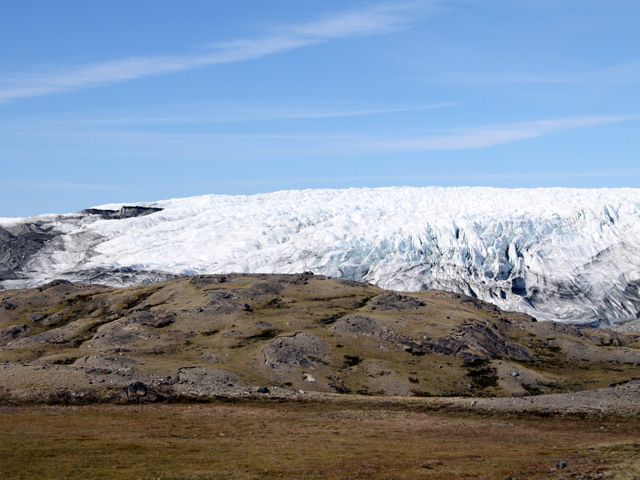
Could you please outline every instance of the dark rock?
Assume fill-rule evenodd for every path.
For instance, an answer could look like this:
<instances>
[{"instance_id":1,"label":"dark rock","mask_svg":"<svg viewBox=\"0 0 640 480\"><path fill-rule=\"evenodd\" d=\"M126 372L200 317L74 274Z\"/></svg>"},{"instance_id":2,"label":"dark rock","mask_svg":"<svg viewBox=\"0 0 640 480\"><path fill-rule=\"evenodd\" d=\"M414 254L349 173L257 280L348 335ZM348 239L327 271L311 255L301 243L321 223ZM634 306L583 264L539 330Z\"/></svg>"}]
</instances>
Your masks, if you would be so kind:
<instances>
[{"instance_id":1,"label":"dark rock","mask_svg":"<svg viewBox=\"0 0 640 480\"><path fill-rule=\"evenodd\" d=\"M4 348L12 350L43 344L56 345L70 342L76 340L80 341L82 332L86 329L87 323L83 322L72 322L66 325L48 330L37 334L14 340Z\"/></svg>"},{"instance_id":2,"label":"dark rock","mask_svg":"<svg viewBox=\"0 0 640 480\"><path fill-rule=\"evenodd\" d=\"M98 284L114 286L135 286L157 283L181 277L178 275L156 270L138 270L133 267L123 267L115 269L111 269L100 267L91 269L67 272L77 283Z\"/></svg>"},{"instance_id":3,"label":"dark rock","mask_svg":"<svg viewBox=\"0 0 640 480\"><path fill-rule=\"evenodd\" d=\"M161 208L148 207L138 206L124 206L119 210L120 218L129 218L133 217L144 216L164 210Z\"/></svg>"},{"instance_id":4,"label":"dark rock","mask_svg":"<svg viewBox=\"0 0 640 480\"><path fill-rule=\"evenodd\" d=\"M208 286L212 284L227 283L227 278L223 275L196 275L191 278L189 282L192 285L199 287L203 287Z\"/></svg>"},{"instance_id":5,"label":"dark rock","mask_svg":"<svg viewBox=\"0 0 640 480\"><path fill-rule=\"evenodd\" d=\"M567 461L565 460L562 461L556 464L556 469L564 469L567 465Z\"/></svg>"},{"instance_id":6,"label":"dark rock","mask_svg":"<svg viewBox=\"0 0 640 480\"><path fill-rule=\"evenodd\" d=\"M150 327L136 320L136 318L124 317L103 325L99 327L91 340L89 347L94 348L118 348L135 344L140 341L142 341L159 338L159 334L155 333Z\"/></svg>"},{"instance_id":7,"label":"dark rock","mask_svg":"<svg viewBox=\"0 0 640 480\"><path fill-rule=\"evenodd\" d=\"M33 240L22 238L13 234L3 227L0 227L0 280L19 278L16 272L18 272L36 252L42 248L42 243Z\"/></svg>"},{"instance_id":8,"label":"dark rock","mask_svg":"<svg viewBox=\"0 0 640 480\"><path fill-rule=\"evenodd\" d=\"M402 295L395 293L387 293L376 296L367 303L367 307L373 310L389 311L392 310L398 311L403 310L415 310L426 305L424 301L406 295Z\"/></svg>"},{"instance_id":9,"label":"dark rock","mask_svg":"<svg viewBox=\"0 0 640 480\"><path fill-rule=\"evenodd\" d=\"M225 370L207 367L201 367L183 367L178 370L178 382L183 383L188 383L206 385L206 386L232 384L237 382L237 377Z\"/></svg>"},{"instance_id":10,"label":"dark rock","mask_svg":"<svg viewBox=\"0 0 640 480\"><path fill-rule=\"evenodd\" d=\"M247 298L254 299L265 296L272 297L280 295L285 288L283 284L274 279L272 280L259 282L254 284L247 288L242 292Z\"/></svg>"},{"instance_id":11,"label":"dark rock","mask_svg":"<svg viewBox=\"0 0 640 480\"><path fill-rule=\"evenodd\" d=\"M257 391L259 393L265 394L270 392L269 388L263 386L258 388Z\"/></svg>"},{"instance_id":12,"label":"dark rock","mask_svg":"<svg viewBox=\"0 0 640 480\"><path fill-rule=\"evenodd\" d=\"M127 323L134 323L155 328L160 328L165 327L171 324L175 321L176 317L175 313L162 311L139 311L127 316Z\"/></svg>"},{"instance_id":13,"label":"dark rock","mask_svg":"<svg viewBox=\"0 0 640 480\"><path fill-rule=\"evenodd\" d=\"M262 350L266 366L281 374L289 373L299 368L317 370L317 363L327 362L329 358L329 348L327 344L316 336L305 332L298 332L293 335L278 336L267 344Z\"/></svg>"},{"instance_id":14,"label":"dark rock","mask_svg":"<svg viewBox=\"0 0 640 480\"><path fill-rule=\"evenodd\" d=\"M350 366L355 366L361 363L362 359L362 358L357 355L345 355L343 356L345 364L345 365Z\"/></svg>"},{"instance_id":15,"label":"dark rock","mask_svg":"<svg viewBox=\"0 0 640 480\"><path fill-rule=\"evenodd\" d=\"M132 403L142 403L163 401L166 398L160 394L141 382L134 382L123 388L121 392L121 398L126 401Z\"/></svg>"},{"instance_id":16,"label":"dark rock","mask_svg":"<svg viewBox=\"0 0 640 480\"><path fill-rule=\"evenodd\" d=\"M37 322L41 321L46 318L46 315L41 313L31 313L26 316L28 320L33 322Z\"/></svg>"},{"instance_id":17,"label":"dark rock","mask_svg":"<svg viewBox=\"0 0 640 480\"><path fill-rule=\"evenodd\" d=\"M42 320L42 325L45 326L52 326L63 320L65 317L65 313L67 312L59 312Z\"/></svg>"},{"instance_id":18,"label":"dark rock","mask_svg":"<svg viewBox=\"0 0 640 480\"><path fill-rule=\"evenodd\" d=\"M486 359L507 358L520 361L532 361L534 357L528 350L511 339L498 329L493 329L490 325L483 322L470 320L466 323L457 327L449 334L432 341L423 342L423 350L429 351L446 355L454 355L466 361L472 361L480 359Z\"/></svg>"},{"instance_id":19,"label":"dark rock","mask_svg":"<svg viewBox=\"0 0 640 480\"><path fill-rule=\"evenodd\" d=\"M119 212L116 210L99 209L93 208L88 208L90 209L85 209L78 212L79 214L86 215L95 215L100 216L103 218L111 218Z\"/></svg>"},{"instance_id":20,"label":"dark rock","mask_svg":"<svg viewBox=\"0 0 640 480\"><path fill-rule=\"evenodd\" d=\"M44 291L44 290L62 286L63 287L68 287L72 286L72 282L62 279L55 279L40 287L39 288L40 291Z\"/></svg>"},{"instance_id":21,"label":"dark rock","mask_svg":"<svg viewBox=\"0 0 640 480\"><path fill-rule=\"evenodd\" d=\"M93 208L85 209L79 212L80 214L98 216L103 219L115 220L143 216L158 212L163 210L162 208L158 208L138 206L124 206L119 210L97 209Z\"/></svg>"},{"instance_id":22,"label":"dark rock","mask_svg":"<svg viewBox=\"0 0 640 480\"><path fill-rule=\"evenodd\" d=\"M330 327L330 330L354 336L359 336L363 335L388 340L395 335L382 324L376 320L367 316L357 315L348 315L339 320L334 325Z\"/></svg>"},{"instance_id":23,"label":"dark rock","mask_svg":"<svg viewBox=\"0 0 640 480\"><path fill-rule=\"evenodd\" d=\"M6 301L7 300L2 300L1 304L0 302L0 307L6 310L14 310L18 307L16 305Z\"/></svg>"},{"instance_id":24,"label":"dark rock","mask_svg":"<svg viewBox=\"0 0 640 480\"><path fill-rule=\"evenodd\" d=\"M29 332L31 331L31 327L25 324L20 325L14 325L6 328L0 331L0 345L4 345L11 341L15 339L24 337L28 336Z\"/></svg>"},{"instance_id":25,"label":"dark rock","mask_svg":"<svg viewBox=\"0 0 640 480\"><path fill-rule=\"evenodd\" d=\"M135 370L136 366L145 365L142 361L120 355L113 356L105 355L90 355L92 356L81 357L74 362L74 366L86 367L106 371L129 372Z\"/></svg>"},{"instance_id":26,"label":"dark rock","mask_svg":"<svg viewBox=\"0 0 640 480\"><path fill-rule=\"evenodd\" d=\"M20 223L10 226L4 227L8 232L23 240L42 245L43 244L58 235L55 230L54 226L45 221L37 221L35 222L28 222Z\"/></svg>"}]
</instances>

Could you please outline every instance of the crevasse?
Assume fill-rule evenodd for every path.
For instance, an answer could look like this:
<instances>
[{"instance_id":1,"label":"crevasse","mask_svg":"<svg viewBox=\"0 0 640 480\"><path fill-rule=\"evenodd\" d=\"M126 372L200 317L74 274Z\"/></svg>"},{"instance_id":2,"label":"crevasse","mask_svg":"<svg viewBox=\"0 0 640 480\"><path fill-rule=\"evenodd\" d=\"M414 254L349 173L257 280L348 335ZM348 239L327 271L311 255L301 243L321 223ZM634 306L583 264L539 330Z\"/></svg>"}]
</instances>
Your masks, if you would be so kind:
<instances>
[{"instance_id":1,"label":"crevasse","mask_svg":"<svg viewBox=\"0 0 640 480\"><path fill-rule=\"evenodd\" d=\"M128 277L102 277L102 283L129 284L145 280L145 272L153 271L181 275L199 273L250 272L261 273L292 273L306 271L372 283L391 290L414 291L430 288L449 290L475 296L504 308L527 312L541 319L576 322L637 318L640 307L640 189L529 189L402 187L395 188L286 191L250 196L211 195L136 204L164 209L151 215L114 220L69 215L41 217L63 233L45 246L25 267L20 281L4 282L5 287L38 284L57 278L86 281L92 272L126 268ZM5 225L25 220L2 219ZM121 208L122 203L97 208Z\"/></svg>"}]
</instances>

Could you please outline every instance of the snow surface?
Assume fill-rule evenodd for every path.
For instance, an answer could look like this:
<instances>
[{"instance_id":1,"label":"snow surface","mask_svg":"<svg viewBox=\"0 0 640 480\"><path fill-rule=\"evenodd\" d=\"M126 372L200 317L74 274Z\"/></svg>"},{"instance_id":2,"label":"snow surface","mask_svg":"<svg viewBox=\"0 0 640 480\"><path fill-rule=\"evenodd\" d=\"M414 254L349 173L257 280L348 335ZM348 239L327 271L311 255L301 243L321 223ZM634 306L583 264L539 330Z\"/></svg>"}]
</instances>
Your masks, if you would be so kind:
<instances>
[{"instance_id":1,"label":"snow surface","mask_svg":"<svg viewBox=\"0 0 640 480\"><path fill-rule=\"evenodd\" d=\"M250 196L211 195L138 204L165 209L152 215L116 220L102 220L94 216L42 216L64 234L49 242L24 270L29 279L21 282L5 282L5 286L37 284L56 278L74 278L79 272L101 269L127 269L164 272L181 275L236 272L267 273L293 273L305 271L372 283L388 289L415 291L432 287L473 295L506 308L530 313L540 319L577 322L636 318L640 309L640 189L529 189L400 187L396 188L286 191ZM126 204L113 204L96 207L117 209Z\"/></svg>"}]
</instances>

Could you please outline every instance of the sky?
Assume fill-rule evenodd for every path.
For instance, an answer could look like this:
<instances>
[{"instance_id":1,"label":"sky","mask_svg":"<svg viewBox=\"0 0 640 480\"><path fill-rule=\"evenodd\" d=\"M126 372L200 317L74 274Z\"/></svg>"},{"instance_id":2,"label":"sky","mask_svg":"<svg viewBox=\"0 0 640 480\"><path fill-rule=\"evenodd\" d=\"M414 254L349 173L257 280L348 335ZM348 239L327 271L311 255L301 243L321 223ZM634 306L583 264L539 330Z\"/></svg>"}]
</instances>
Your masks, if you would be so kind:
<instances>
[{"instance_id":1,"label":"sky","mask_svg":"<svg viewBox=\"0 0 640 480\"><path fill-rule=\"evenodd\" d=\"M293 189L404 186L578 187L636 187L640 185L640 39L638 28L640 4L637 0L414 0L403 1L287 0L112 0L104 3L73 0L2 2L0 17L0 217L21 217L49 213L67 213L106 203L150 201L207 194L243 195Z\"/></svg>"}]
</instances>

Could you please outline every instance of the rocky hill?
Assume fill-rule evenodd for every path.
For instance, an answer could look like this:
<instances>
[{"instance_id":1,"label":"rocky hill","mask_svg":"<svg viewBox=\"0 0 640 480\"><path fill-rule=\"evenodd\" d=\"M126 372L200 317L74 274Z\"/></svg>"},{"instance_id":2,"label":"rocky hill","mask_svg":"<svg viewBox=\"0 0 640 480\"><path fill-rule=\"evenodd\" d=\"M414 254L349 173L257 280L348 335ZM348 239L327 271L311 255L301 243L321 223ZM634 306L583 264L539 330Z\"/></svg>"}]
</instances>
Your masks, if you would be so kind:
<instances>
[{"instance_id":1,"label":"rocky hill","mask_svg":"<svg viewBox=\"0 0 640 480\"><path fill-rule=\"evenodd\" d=\"M0 394L4 399L109 398L134 382L140 382L165 396L201 397L270 395L288 397L300 391L381 396L414 396L511 397L590 390L628 382L639 376L640 337L633 333L619 333L606 329L582 329L551 322L542 322L523 314L506 312L472 297L440 291L425 291L408 294L386 291L372 285L309 274L290 275L235 274L185 277L151 285L119 288L55 281L37 288L5 291L0 294Z\"/></svg>"}]
</instances>

